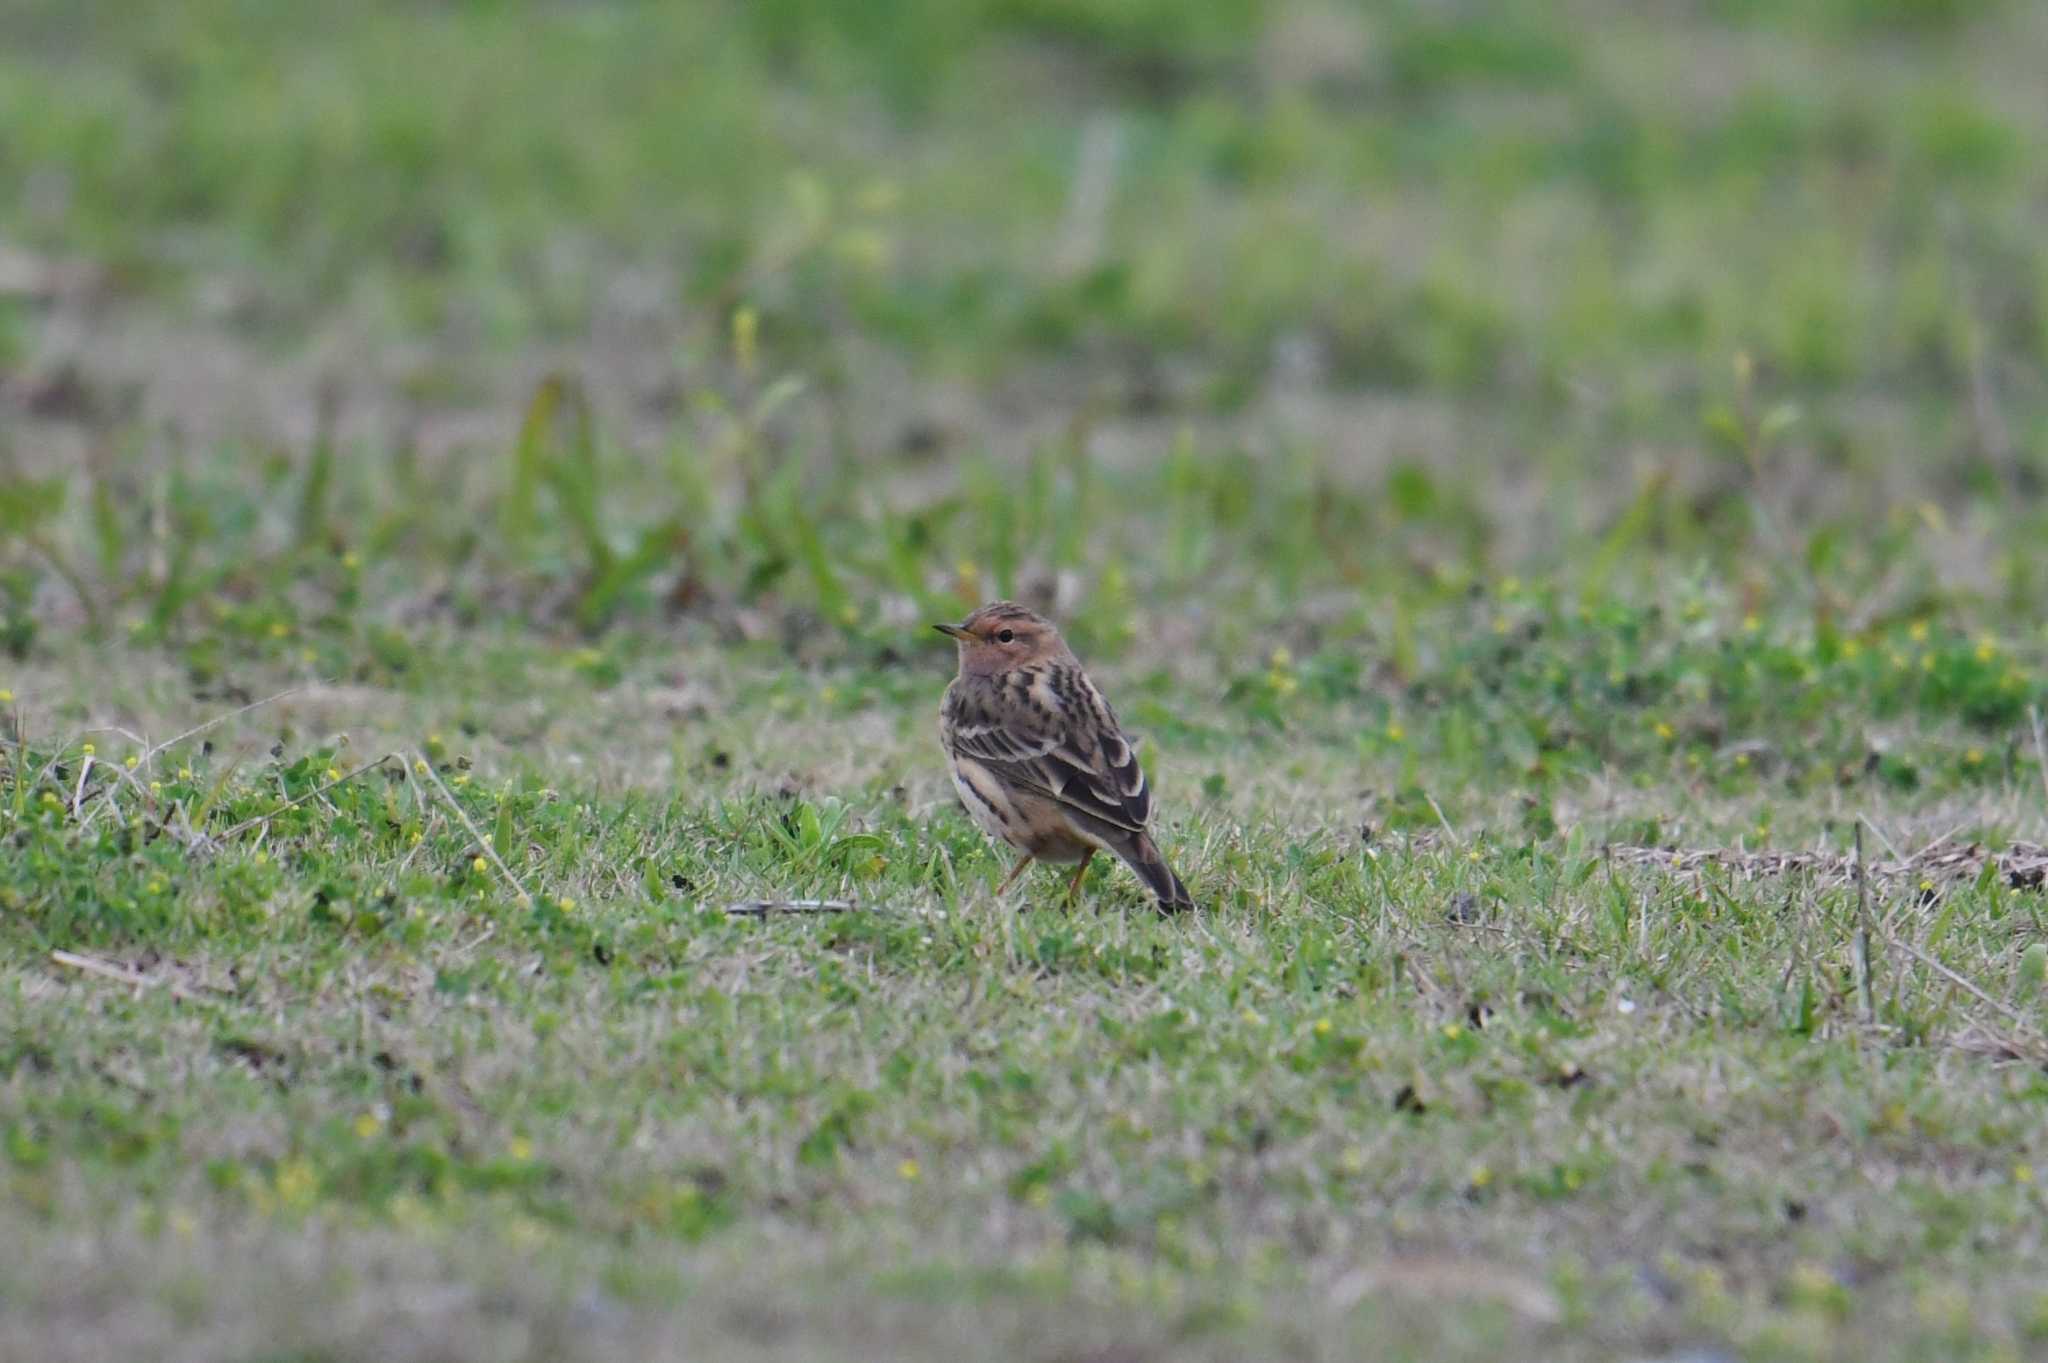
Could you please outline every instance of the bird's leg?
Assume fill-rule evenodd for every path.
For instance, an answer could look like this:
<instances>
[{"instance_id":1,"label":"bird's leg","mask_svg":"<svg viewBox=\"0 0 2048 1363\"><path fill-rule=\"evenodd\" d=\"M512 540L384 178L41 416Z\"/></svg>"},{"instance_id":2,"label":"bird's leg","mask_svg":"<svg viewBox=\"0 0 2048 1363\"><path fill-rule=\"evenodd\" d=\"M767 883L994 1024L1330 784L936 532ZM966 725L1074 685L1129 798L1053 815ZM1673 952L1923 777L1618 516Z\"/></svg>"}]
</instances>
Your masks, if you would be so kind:
<instances>
[{"instance_id":1,"label":"bird's leg","mask_svg":"<svg viewBox=\"0 0 2048 1363\"><path fill-rule=\"evenodd\" d=\"M1070 904L1077 898L1080 887L1095 850L1091 848L1086 850L1080 862L1067 887L1067 898Z\"/></svg>"},{"instance_id":2,"label":"bird's leg","mask_svg":"<svg viewBox=\"0 0 2048 1363\"><path fill-rule=\"evenodd\" d=\"M995 891L995 897L1000 898L1018 878L1034 859L1033 854L1025 853Z\"/></svg>"}]
</instances>

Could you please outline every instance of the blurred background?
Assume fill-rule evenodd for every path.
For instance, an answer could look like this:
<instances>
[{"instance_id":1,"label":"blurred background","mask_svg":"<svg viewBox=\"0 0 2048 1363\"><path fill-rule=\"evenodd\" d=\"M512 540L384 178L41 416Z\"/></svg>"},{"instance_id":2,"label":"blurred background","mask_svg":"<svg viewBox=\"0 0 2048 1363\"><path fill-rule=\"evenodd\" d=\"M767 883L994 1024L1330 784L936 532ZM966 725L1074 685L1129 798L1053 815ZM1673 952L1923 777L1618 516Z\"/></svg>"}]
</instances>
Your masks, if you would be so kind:
<instances>
[{"instance_id":1,"label":"blurred background","mask_svg":"<svg viewBox=\"0 0 2048 1363\"><path fill-rule=\"evenodd\" d=\"M764 0L727 4L388 0L349 6L12 0L0 15L0 552L9 647L77 632L168 641L195 655L317 652L320 667L378 671L373 627L307 642L312 619L347 614L323 566L346 559L352 600L515 619L572 632L695 615L825 649L995 590L1101 603L1081 628L1102 648L1118 644L1132 597L1183 614L1229 599L1258 619L1372 623L1361 587L1442 600L1510 574L1593 592L1708 570L1739 614L1769 600L1860 628L1953 599L2025 614L2041 593L2048 308L2046 11L1996 0L1400 0L1390 3L1121 0Z\"/></svg>"},{"instance_id":2,"label":"blurred background","mask_svg":"<svg viewBox=\"0 0 2048 1363\"><path fill-rule=\"evenodd\" d=\"M0 0L0 1020L0 1152L0 1358L294 1358L847 1357L2013 1359L2042 1351L2048 1018L2048 786L2048 5L2038 0L354 0ZM1160 793L1155 831L1206 912L1157 922L1124 872L1101 864L1069 913L1050 871L993 905L1005 862L956 811L932 726L954 650L925 626L1002 593L1053 611L1137 740Z\"/></svg>"}]
</instances>

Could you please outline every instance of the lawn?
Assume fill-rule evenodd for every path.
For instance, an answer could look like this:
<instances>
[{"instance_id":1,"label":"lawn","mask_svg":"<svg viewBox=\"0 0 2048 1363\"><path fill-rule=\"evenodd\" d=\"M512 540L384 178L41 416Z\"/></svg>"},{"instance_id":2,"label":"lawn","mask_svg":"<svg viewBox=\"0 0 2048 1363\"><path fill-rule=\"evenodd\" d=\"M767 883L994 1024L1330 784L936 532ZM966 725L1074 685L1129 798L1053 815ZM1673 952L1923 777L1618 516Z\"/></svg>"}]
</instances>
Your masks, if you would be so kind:
<instances>
[{"instance_id":1,"label":"lawn","mask_svg":"<svg viewBox=\"0 0 2048 1363\"><path fill-rule=\"evenodd\" d=\"M2048 1354L2048 130L2048 10L2011 0L1168 4L1161 0L370 3L351 7L14 0L0 15L0 1359L440 1360L690 1358L1993 1360ZM1202 907L1162 919L1125 869L1098 860L1073 906L1049 869L994 898L1007 864L958 809L935 736L953 649L927 627L1002 594L1053 614L1142 745L1163 847Z\"/></svg>"}]
</instances>

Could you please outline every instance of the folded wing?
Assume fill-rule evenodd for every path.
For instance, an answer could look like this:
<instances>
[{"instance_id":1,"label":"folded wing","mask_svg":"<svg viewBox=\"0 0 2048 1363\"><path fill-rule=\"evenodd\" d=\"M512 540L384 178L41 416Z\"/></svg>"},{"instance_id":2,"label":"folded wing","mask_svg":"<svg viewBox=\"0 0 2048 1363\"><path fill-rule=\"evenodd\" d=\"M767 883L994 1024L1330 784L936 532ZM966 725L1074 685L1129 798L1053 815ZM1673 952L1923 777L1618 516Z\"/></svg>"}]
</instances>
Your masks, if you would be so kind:
<instances>
[{"instance_id":1,"label":"folded wing","mask_svg":"<svg viewBox=\"0 0 2048 1363\"><path fill-rule=\"evenodd\" d=\"M1056 800L1069 809L1117 829L1141 833L1149 817L1152 799L1135 751L1098 695L1082 678L1089 694L1074 696L1072 706L1047 720L1034 713L1007 720L988 710L955 717L950 736L957 751L990 767L997 775Z\"/></svg>"}]
</instances>

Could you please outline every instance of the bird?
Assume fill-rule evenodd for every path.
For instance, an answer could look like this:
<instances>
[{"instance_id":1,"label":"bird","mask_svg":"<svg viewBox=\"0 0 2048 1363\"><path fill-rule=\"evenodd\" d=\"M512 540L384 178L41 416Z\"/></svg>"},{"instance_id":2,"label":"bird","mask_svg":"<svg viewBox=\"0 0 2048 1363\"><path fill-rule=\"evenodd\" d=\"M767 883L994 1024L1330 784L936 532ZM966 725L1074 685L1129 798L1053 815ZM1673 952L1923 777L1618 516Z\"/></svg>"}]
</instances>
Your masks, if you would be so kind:
<instances>
[{"instance_id":1,"label":"bird","mask_svg":"<svg viewBox=\"0 0 2048 1363\"><path fill-rule=\"evenodd\" d=\"M958 623L932 626L957 644L958 670L940 705L940 737L960 799L973 821L993 840L1023 854L995 892L1000 898L1033 861L1078 865L1067 890L1071 902L1096 851L1110 852L1126 863L1167 912L1192 908L1194 902L1147 830L1152 801L1145 774L1113 711L1051 621L1014 602L1002 600L983 605Z\"/></svg>"}]
</instances>

